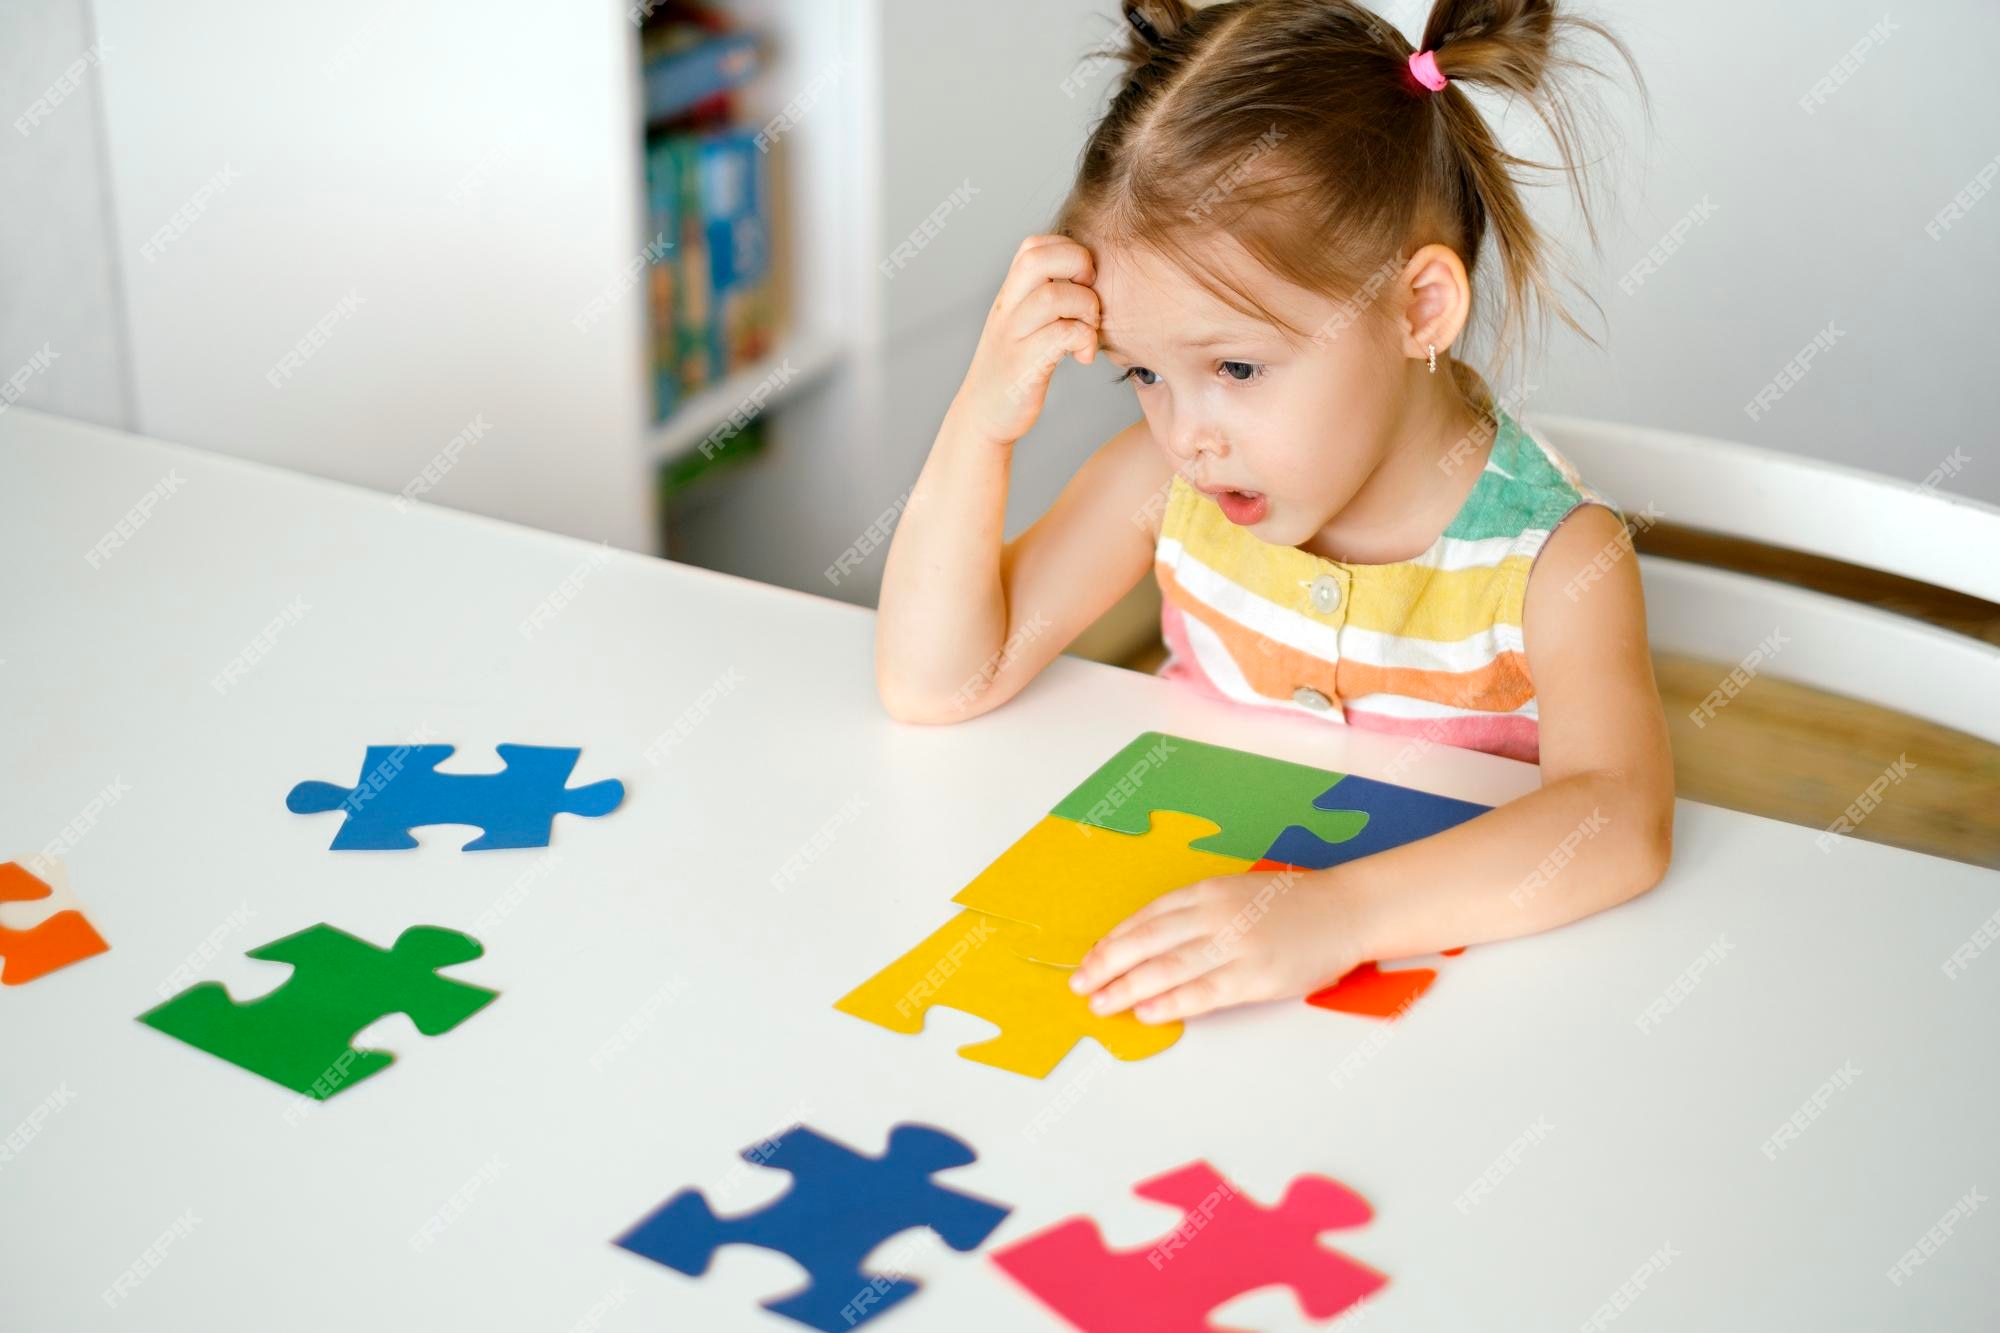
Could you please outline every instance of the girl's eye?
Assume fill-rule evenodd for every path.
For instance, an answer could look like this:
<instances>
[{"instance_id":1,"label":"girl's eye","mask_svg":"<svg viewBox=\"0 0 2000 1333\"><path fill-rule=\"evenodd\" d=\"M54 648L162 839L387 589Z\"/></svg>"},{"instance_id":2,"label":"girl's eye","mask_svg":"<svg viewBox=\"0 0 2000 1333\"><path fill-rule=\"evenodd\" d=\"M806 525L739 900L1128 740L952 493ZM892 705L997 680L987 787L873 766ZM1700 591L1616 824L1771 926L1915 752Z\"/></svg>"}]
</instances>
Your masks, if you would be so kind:
<instances>
[{"instance_id":1,"label":"girl's eye","mask_svg":"<svg viewBox=\"0 0 2000 1333\"><path fill-rule=\"evenodd\" d=\"M1138 380L1139 385L1143 387L1149 387L1159 381L1152 371L1140 366L1133 366L1114 379L1113 383L1122 383L1136 376L1143 377ZM1143 378L1149 376L1153 378Z\"/></svg>"},{"instance_id":2,"label":"girl's eye","mask_svg":"<svg viewBox=\"0 0 2000 1333\"><path fill-rule=\"evenodd\" d=\"M1230 377L1238 382L1250 382L1261 374L1263 367L1254 363L1238 361L1226 361L1221 364L1223 369Z\"/></svg>"}]
</instances>

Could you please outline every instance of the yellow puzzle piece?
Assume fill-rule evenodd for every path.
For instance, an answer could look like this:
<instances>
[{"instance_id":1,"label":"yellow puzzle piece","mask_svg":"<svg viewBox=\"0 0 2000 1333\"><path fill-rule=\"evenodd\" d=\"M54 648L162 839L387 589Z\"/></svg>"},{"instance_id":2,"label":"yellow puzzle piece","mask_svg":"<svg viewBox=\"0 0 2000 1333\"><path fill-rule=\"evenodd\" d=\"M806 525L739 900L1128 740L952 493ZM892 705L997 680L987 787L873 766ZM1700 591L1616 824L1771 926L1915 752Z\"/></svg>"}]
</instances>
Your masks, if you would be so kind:
<instances>
[{"instance_id":1,"label":"yellow puzzle piece","mask_svg":"<svg viewBox=\"0 0 2000 1333\"><path fill-rule=\"evenodd\" d=\"M1189 843L1220 832L1211 820L1172 811L1153 811L1147 834L1131 835L1053 815L1046 816L955 896L954 901L972 910L1036 929L1017 935L1016 949L1026 959L1073 968L1101 937L1135 911L1165 893L1209 877L1247 872L1255 862L1190 848Z\"/></svg>"},{"instance_id":2,"label":"yellow puzzle piece","mask_svg":"<svg viewBox=\"0 0 2000 1333\"><path fill-rule=\"evenodd\" d=\"M1144 1025L1128 1012L1104 1018L1091 1012L1085 999L1068 989L1069 972L1025 958L1009 945L1025 932L1016 924L966 910L834 1005L840 1011L904 1034L920 1032L927 1009L938 1005L980 1017L1001 1027L1000 1035L958 1049L965 1058L1040 1079L1053 1070L1081 1038L1093 1038L1117 1059L1131 1061L1157 1054L1179 1040L1181 1023Z\"/></svg>"}]
</instances>

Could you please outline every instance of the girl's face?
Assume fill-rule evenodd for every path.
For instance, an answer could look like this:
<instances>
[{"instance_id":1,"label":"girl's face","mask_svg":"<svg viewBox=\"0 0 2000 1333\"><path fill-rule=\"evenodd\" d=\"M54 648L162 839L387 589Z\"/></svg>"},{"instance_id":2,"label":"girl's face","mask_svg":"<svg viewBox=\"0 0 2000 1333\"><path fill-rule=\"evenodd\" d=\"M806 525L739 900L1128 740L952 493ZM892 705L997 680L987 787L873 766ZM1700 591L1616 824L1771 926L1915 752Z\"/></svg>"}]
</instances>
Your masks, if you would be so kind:
<instances>
[{"instance_id":1,"label":"girl's face","mask_svg":"<svg viewBox=\"0 0 2000 1333\"><path fill-rule=\"evenodd\" d=\"M1224 514L1271 544L1302 545L1342 510L1385 458L1408 364L1364 296L1340 303L1281 281L1228 241L1230 253L1221 257L1233 282L1310 336L1299 338L1234 310L1152 251L1128 249L1096 252L1103 353L1135 391L1154 440L1177 471L1216 500Z\"/></svg>"}]
</instances>

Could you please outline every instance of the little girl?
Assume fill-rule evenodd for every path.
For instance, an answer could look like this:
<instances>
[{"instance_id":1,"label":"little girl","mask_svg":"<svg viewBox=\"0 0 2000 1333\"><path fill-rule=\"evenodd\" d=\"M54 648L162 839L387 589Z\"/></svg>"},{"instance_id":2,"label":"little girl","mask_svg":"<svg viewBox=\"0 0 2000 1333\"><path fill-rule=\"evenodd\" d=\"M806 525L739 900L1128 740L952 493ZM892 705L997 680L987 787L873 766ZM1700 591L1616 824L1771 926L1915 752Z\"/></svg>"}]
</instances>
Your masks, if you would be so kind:
<instances>
[{"instance_id":1,"label":"little girl","mask_svg":"<svg viewBox=\"0 0 2000 1333\"><path fill-rule=\"evenodd\" d=\"M1482 378L1450 355L1474 312L1472 273L1490 231L1503 274L1498 362L1521 337L1527 303L1551 304L1544 245L1526 213L1504 153L1460 84L1516 95L1536 110L1575 181L1575 121L1552 76L1582 66L1558 53L1557 35L1572 29L1618 39L1544 0L1435 0L1419 50L1354 0L1154 0L1128 6L1127 79L1090 138L1054 231L1022 242L902 518L886 564L877 631L878 690L896 719L949 722L998 708L1150 570L1162 586L1168 677L1241 704L1539 762L1540 790L1441 833L1324 871L1214 878L1163 895L1101 939L1071 979L1096 1010L1163 1023L1226 1005L1306 994L1361 964L1542 931L1624 902L1658 883L1670 858L1674 792L1665 722L1651 671L1640 583L1622 515L1498 404ZM1103 354L1136 393L1141 417L1100 447L1036 524L1003 544L1010 452L1038 418L1052 370L1066 354L1093 365Z\"/></svg>"}]
</instances>

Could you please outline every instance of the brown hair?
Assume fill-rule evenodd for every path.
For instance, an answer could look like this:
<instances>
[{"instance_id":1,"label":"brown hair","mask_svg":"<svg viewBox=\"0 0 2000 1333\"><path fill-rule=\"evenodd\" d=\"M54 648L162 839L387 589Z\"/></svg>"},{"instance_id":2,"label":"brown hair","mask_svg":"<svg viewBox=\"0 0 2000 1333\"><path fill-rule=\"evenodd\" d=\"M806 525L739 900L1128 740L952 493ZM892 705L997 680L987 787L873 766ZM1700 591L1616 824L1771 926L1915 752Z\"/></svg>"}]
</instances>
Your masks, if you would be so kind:
<instances>
[{"instance_id":1,"label":"brown hair","mask_svg":"<svg viewBox=\"0 0 2000 1333\"><path fill-rule=\"evenodd\" d=\"M1198 9L1186 0L1139 0L1122 46L1104 55L1125 65L1125 79L1083 149L1075 182L1051 230L1093 246L1138 245L1171 260L1232 307L1300 336L1307 335L1212 273L1194 254L1203 236L1226 232L1269 271L1299 286L1357 306L1383 287L1416 248L1435 241L1453 248L1474 278L1486 232L1493 231L1503 282L1493 365L1495 376L1534 325L1545 333L1550 311L1595 344L1556 295L1550 248L1524 206L1516 173L1557 172L1573 187L1593 248L1599 236L1582 178L1580 121L1567 77L1574 70L1603 73L1558 49L1567 30L1597 34L1622 56L1644 100L1644 83L1625 45L1594 20L1557 14L1552 0L1435 0L1421 39L1450 83L1432 93L1408 70L1412 47L1391 23L1352 0L1225 0ZM1540 163L1502 150L1466 90L1470 84L1526 101L1547 130L1559 161Z\"/></svg>"}]
</instances>

